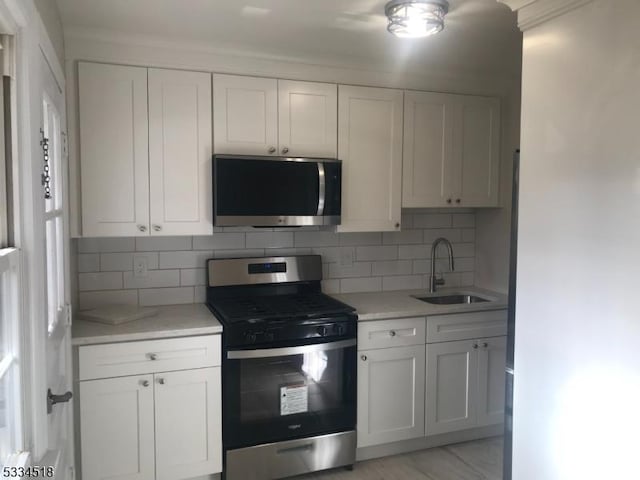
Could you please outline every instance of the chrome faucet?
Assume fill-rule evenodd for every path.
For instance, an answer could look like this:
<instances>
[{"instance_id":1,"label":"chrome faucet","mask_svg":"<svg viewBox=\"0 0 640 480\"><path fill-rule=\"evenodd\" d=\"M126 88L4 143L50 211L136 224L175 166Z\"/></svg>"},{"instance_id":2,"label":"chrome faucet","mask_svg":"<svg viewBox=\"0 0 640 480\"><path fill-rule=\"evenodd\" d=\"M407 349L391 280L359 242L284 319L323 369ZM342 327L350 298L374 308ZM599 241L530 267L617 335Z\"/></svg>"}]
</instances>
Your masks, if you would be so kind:
<instances>
[{"instance_id":1,"label":"chrome faucet","mask_svg":"<svg viewBox=\"0 0 640 480\"><path fill-rule=\"evenodd\" d=\"M436 286L441 286L445 284L444 278L437 279L435 274L435 270L436 252L437 248L440 243L444 243L447 247L449 259L449 266L451 271L454 271L454 262L453 249L452 245L450 241L443 237L439 237L433 242L431 250L431 267L429 281L429 293L436 293Z\"/></svg>"}]
</instances>

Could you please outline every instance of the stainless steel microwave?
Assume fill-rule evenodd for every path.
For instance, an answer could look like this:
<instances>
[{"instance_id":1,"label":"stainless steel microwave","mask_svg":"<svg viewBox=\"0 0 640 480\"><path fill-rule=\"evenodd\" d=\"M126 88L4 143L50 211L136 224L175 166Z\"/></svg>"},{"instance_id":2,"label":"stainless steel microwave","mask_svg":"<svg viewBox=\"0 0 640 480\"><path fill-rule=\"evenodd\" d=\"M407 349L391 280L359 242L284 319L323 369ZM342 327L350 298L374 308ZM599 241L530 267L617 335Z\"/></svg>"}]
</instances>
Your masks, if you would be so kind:
<instances>
[{"instance_id":1,"label":"stainless steel microwave","mask_svg":"<svg viewBox=\"0 0 640 480\"><path fill-rule=\"evenodd\" d=\"M285 226L306 226L339 225L341 218L341 160L331 159L229 155L218 154L213 156L213 198L214 226L253 226L262 227Z\"/></svg>"}]
</instances>

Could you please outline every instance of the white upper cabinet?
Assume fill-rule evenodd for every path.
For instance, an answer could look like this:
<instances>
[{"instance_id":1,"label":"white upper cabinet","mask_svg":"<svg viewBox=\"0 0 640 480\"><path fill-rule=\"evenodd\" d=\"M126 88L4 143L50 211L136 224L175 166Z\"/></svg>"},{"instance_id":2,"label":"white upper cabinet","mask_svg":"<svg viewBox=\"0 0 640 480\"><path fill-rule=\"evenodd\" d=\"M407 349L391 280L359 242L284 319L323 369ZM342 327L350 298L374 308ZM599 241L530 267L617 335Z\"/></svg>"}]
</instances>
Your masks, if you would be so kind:
<instances>
[{"instance_id":1,"label":"white upper cabinet","mask_svg":"<svg viewBox=\"0 0 640 480\"><path fill-rule=\"evenodd\" d=\"M82 213L82 230L84 236L131 236L149 234L149 199L147 89L147 68L141 68L79 62L79 106Z\"/></svg>"},{"instance_id":2,"label":"white upper cabinet","mask_svg":"<svg viewBox=\"0 0 640 480\"><path fill-rule=\"evenodd\" d=\"M451 171L455 166L452 160L453 148L453 120L454 109L449 99L449 95L420 92L405 92L404 121L403 175L402 200L403 207L440 206L447 206L452 188L452 180L458 172Z\"/></svg>"},{"instance_id":3,"label":"white upper cabinet","mask_svg":"<svg viewBox=\"0 0 640 480\"><path fill-rule=\"evenodd\" d=\"M214 130L214 153L261 155L276 155L278 150L278 83L276 79L214 74L213 78Z\"/></svg>"},{"instance_id":4,"label":"white upper cabinet","mask_svg":"<svg viewBox=\"0 0 640 480\"><path fill-rule=\"evenodd\" d=\"M212 234L211 165L212 146L211 91L211 75L205 73L169 70L150 69L148 73L149 108L149 124L150 220L152 234L179 235Z\"/></svg>"},{"instance_id":5,"label":"white upper cabinet","mask_svg":"<svg viewBox=\"0 0 640 480\"><path fill-rule=\"evenodd\" d=\"M340 85L339 91L338 138L338 158L342 160L342 223L337 229L341 232L374 231L392 231L400 229L402 173L403 91L389 89L346 86Z\"/></svg>"},{"instance_id":6,"label":"white upper cabinet","mask_svg":"<svg viewBox=\"0 0 640 480\"><path fill-rule=\"evenodd\" d=\"M105 236L202 235L212 233L211 166L211 76L205 73L141 68L80 62L79 67L80 153L82 204L82 235L86 237Z\"/></svg>"},{"instance_id":7,"label":"white upper cabinet","mask_svg":"<svg viewBox=\"0 0 640 480\"><path fill-rule=\"evenodd\" d=\"M498 99L491 98L459 96L460 104L454 130L456 133L455 144L460 150L455 157L460 158L461 172L461 184L459 190L460 195L456 199L461 198L461 205L467 207L487 207L498 206L499 179L500 137L500 108Z\"/></svg>"},{"instance_id":8,"label":"white upper cabinet","mask_svg":"<svg viewBox=\"0 0 640 480\"><path fill-rule=\"evenodd\" d=\"M281 155L335 158L337 153L337 85L333 84L278 80L279 121L278 125L279 137L279 150Z\"/></svg>"},{"instance_id":9,"label":"white upper cabinet","mask_svg":"<svg viewBox=\"0 0 640 480\"><path fill-rule=\"evenodd\" d=\"M499 100L494 98L443 94L424 92L405 92L405 117L403 163L403 206L418 208L453 206L466 207L498 207L500 141L500 113Z\"/></svg>"}]
</instances>

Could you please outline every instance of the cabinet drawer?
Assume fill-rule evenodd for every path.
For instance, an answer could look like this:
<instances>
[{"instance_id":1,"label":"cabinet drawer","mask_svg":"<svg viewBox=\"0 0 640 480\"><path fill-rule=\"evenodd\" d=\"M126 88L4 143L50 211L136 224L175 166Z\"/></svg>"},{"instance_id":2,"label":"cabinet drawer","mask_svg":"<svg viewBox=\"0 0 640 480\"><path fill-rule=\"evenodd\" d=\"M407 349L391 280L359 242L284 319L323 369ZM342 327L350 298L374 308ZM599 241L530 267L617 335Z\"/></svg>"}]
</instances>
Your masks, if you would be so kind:
<instances>
[{"instance_id":1,"label":"cabinet drawer","mask_svg":"<svg viewBox=\"0 0 640 480\"><path fill-rule=\"evenodd\" d=\"M84 380L179 370L217 366L221 364L221 342L220 335L190 337L123 343L88 346L79 347L79 380Z\"/></svg>"},{"instance_id":2,"label":"cabinet drawer","mask_svg":"<svg viewBox=\"0 0 640 480\"><path fill-rule=\"evenodd\" d=\"M359 323L358 328L358 350L362 350L403 346L418 345L424 345L425 341L425 318L408 318L366 322Z\"/></svg>"},{"instance_id":3,"label":"cabinet drawer","mask_svg":"<svg viewBox=\"0 0 640 480\"><path fill-rule=\"evenodd\" d=\"M427 343L431 343L472 339L483 337L490 337L507 335L507 309L499 310L477 312L469 313L429 316L427 320Z\"/></svg>"}]
</instances>

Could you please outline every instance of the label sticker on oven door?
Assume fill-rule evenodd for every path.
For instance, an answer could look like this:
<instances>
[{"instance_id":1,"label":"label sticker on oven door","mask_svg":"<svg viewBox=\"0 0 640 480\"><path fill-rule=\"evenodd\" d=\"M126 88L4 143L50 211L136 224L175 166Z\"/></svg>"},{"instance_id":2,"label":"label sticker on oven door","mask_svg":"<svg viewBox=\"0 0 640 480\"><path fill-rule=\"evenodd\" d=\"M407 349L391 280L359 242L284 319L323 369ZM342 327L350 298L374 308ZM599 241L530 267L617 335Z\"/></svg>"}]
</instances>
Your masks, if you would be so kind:
<instances>
[{"instance_id":1,"label":"label sticker on oven door","mask_svg":"<svg viewBox=\"0 0 640 480\"><path fill-rule=\"evenodd\" d=\"M294 385L280 387L280 412L281 416L307 412L308 410L308 387L305 385Z\"/></svg>"}]
</instances>

